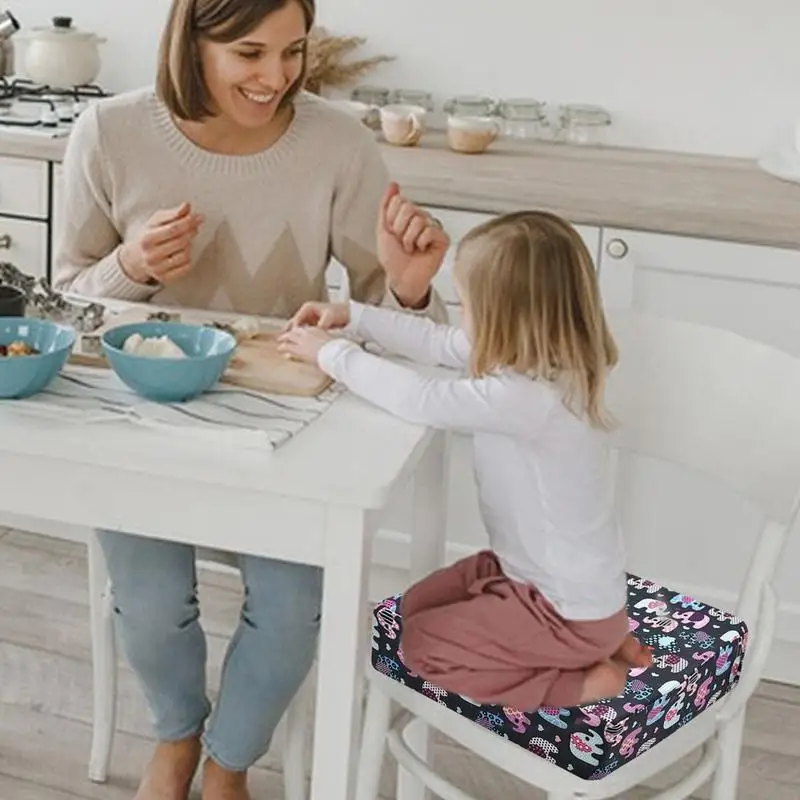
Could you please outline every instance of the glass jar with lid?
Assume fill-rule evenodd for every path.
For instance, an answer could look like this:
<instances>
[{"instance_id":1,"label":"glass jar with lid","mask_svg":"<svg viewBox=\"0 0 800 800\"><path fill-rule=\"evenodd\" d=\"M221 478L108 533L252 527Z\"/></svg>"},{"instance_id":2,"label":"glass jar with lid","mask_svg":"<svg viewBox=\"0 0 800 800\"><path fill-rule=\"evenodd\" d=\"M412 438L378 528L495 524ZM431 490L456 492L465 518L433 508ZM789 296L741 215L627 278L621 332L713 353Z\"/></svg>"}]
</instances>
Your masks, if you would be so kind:
<instances>
[{"instance_id":1,"label":"glass jar with lid","mask_svg":"<svg viewBox=\"0 0 800 800\"><path fill-rule=\"evenodd\" d=\"M351 93L351 100L363 103L369 106L382 106L388 104L389 100L390 90L379 86L363 85L353 89Z\"/></svg>"},{"instance_id":2,"label":"glass jar with lid","mask_svg":"<svg viewBox=\"0 0 800 800\"><path fill-rule=\"evenodd\" d=\"M611 123L611 117L608 111L600 106L581 104L569 104L562 107L560 115L560 139L570 144L598 146L605 143L607 130Z\"/></svg>"},{"instance_id":3,"label":"glass jar with lid","mask_svg":"<svg viewBox=\"0 0 800 800\"><path fill-rule=\"evenodd\" d=\"M488 97L473 95L460 95L449 99L444 103L443 108L445 113L452 116L465 117L484 117L493 116L496 111L496 104L494 100Z\"/></svg>"},{"instance_id":4,"label":"glass jar with lid","mask_svg":"<svg viewBox=\"0 0 800 800\"><path fill-rule=\"evenodd\" d=\"M423 90L409 89L394 89L389 96L389 102L392 104L409 105L418 106L429 112L434 110L434 105L432 93Z\"/></svg>"},{"instance_id":5,"label":"glass jar with lid","mask_svg":"<svg viewBox=\"0 0 800 800\"><path fill-rule=\"evenodd\" d=\"M504 131L507 136L522 139L532 139L541 138L544 130L547 126L545 112L545 104L533 98L514 98L501 101L498 106L498 114L504 121Z\"/></svg>"},{"instance_id":6,"label":"glass jar with lid","mask_svg":"<svg viewBox=\"0 0 800 800\"><path fill-rule=\"evenodd\" d=\"M351 101L354 103L363 104L364 109L364 115L362 120L366 126L376 131L380 129L380 115L379 111L380 107L387 105L390 97L390 90L383 87L367 85L363 85L355 88L351 93Z\"/></svg>"}]
</instances>

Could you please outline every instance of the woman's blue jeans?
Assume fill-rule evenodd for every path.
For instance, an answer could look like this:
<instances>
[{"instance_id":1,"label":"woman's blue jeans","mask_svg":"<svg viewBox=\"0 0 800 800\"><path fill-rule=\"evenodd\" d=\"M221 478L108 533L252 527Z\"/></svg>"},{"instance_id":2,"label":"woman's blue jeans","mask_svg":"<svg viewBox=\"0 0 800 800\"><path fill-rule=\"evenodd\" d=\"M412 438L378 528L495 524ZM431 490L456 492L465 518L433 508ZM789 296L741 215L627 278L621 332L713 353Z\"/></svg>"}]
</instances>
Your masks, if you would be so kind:
<instances>
[{"instance_id":1,"label":"woman's blue jeans","mask_svg":"<svg viewBox=\"0 0 800 800\"><path fill-rule=\"evenodd\" d=\"M230 641L224 661L218 698L212 714L206 691L206 640L199 622L195 550L192 546L103 530L99 535L113 589L116 629L125 658L140 681L155 721L155 731L159 741L175 741L202 734L205 750L220 766L237 772L247 769L267 751L276 727L308 673L316 653L322 592L322 572L319 568L244 555L238 557L246 595L237 629Z\"/></svg>"}]
</instances>

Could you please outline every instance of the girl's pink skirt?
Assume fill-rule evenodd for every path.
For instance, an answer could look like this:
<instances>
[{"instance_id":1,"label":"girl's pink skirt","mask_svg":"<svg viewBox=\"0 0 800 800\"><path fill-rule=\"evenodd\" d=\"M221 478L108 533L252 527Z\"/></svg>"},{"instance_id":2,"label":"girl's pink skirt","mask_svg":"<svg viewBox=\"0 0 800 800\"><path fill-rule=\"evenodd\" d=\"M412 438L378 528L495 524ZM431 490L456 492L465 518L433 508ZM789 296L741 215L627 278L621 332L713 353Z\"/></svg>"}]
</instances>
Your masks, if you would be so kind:
<instances>
[{"instance_id":1,"label":"girl's pink skirt","mask_svg":"<svg viewBox=\"0 0 800 800\"><path fill-rule=\"evenodd\" d=\"M600 621L571 621L563 619L535 587L507 579L492 551L483 551L428 576L405 592L402 602L403 626L401 644L406 665L429 682L482 704L496 704L522 709L535 709L542 706L565 707L578 705L582 694L587 669L609 658L620 648L629 629L626 609Z\"/></svg>"}]
</instances>

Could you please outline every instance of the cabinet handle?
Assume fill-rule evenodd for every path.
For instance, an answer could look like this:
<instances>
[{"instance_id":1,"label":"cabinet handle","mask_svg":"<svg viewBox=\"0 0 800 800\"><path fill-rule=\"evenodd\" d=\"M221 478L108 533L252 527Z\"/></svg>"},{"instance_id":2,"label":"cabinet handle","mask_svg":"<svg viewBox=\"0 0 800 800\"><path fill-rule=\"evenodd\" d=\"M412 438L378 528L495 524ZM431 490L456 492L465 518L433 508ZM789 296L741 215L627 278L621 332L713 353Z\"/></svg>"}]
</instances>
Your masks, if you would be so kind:
<instances>
[{"instance_id":1,"label":"cabinet handle","mask_svg":"<svg viewBox=\"0 0 800 800\"><path fill-rule=\"evenodd\" d=\"M12 246L12 237L8 234L2 234L0 237L0 249L10 249Z\"/></svg>"},{"instance_id":2,"label":"cabinet handle","mask_svg":"<svg viewBox=\"0 0 800 800\"><path fill-rule=\"evenodd\" d=\"M623 239L615 238L609 241L606 247L607 254L612 258L619 260L628 255L629 251L629 246Z\"/></svg>"}]
</instances>

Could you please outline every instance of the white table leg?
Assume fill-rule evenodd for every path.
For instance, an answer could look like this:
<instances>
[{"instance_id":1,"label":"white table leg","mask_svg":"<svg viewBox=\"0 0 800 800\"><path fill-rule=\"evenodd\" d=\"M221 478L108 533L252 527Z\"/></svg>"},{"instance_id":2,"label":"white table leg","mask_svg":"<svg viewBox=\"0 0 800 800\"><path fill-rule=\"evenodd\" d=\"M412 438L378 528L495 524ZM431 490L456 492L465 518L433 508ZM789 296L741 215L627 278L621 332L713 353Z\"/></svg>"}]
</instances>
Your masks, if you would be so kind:
<instances>
[{"instance_id":1,"label":"white table leg","mask_svg":"<svg viewBox=\"0 0 800 800\"><path fill-rule=\"evenodd\" d=\"M415 582L444 565L446 540L447 502L449 482L448 469L448 441L445 433L437 432L431 445L414 476L414 507L411 552L411 581ZM423 784L411 774L398 767L396 800L425 800L430 796ZM429 753L429 730L424 725L407 734L408 743L421 759L427 760Z\"/></svg>"},{"instance_id":2,"label":"white table leg","mask_svg":"<svg viewBox=\"0 0 800 800\"><path fill-rule=\"evenodd\" d=\"M311 800L352 800L355 789L355 775L363 709L363 667L369 645L365 614L368 600L368 581L373 525L372 518L358 508L329 508L326 528L323 597L319 653L311 789Z\"/></svg>"}]
</instances>

